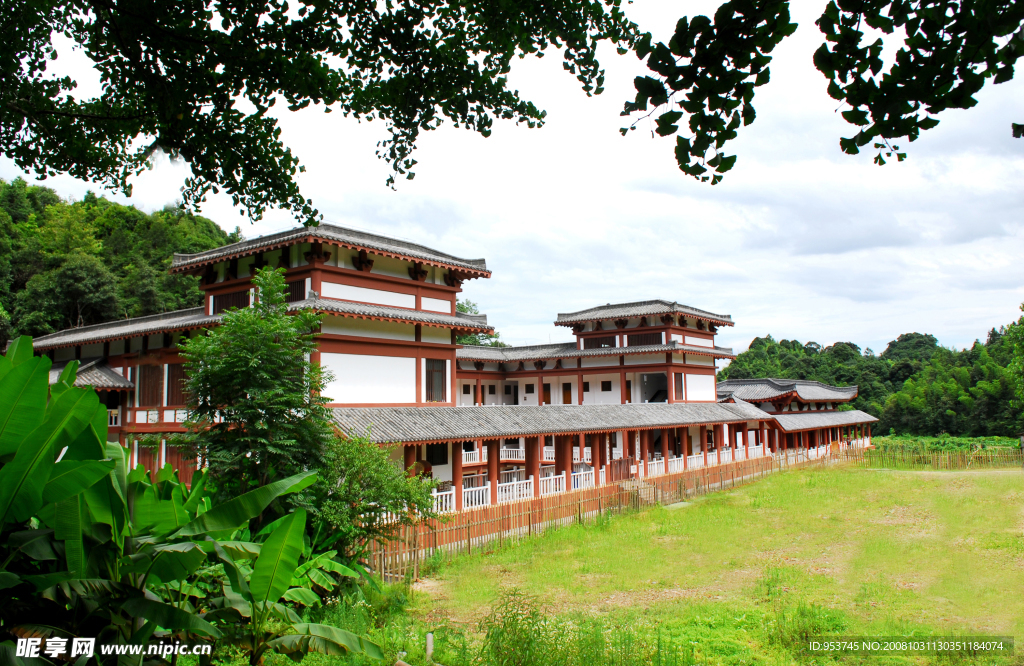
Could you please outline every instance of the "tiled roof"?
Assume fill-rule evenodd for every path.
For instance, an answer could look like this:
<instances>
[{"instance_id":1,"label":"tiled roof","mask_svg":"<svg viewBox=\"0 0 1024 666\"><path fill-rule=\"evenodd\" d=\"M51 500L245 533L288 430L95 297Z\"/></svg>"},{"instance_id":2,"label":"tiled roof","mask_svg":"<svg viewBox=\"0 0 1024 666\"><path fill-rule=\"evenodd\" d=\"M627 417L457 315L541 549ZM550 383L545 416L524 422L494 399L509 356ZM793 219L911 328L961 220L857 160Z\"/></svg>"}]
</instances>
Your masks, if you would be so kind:
<instances>
[{"instance_id":1,"label":"tiled roof","mask_svg":"<svg viewBox=\"0 0 1024 666\"><path fill-rule=\"evenodd\" d=\"M143 335L202 327L220 320L220 316L206 316L203 308L199 307L136 318L119 320L78 328L68 329L33 339L33 346L36 352L55 348L108 341Z\"/></svg>"},{"instance_id":2,"label":"tiled roof","mask_svg":"<svg viewBox=\"0 0 1024 666\"><path fill-rule=\"evenodd\" d=\"M814 429L871 423L877 422L878 419L860 410L852 410L850 411L838 411L804 412L771 415L785 432L790 432Z\"/></svg>"},{"instance_id":3,"label":"tiled roof","mask_svg":"<svg viewBox=\"0 0 1024 666\"><path fill-rule=\"evenodd\" d=\"M625 347L609 347L580 350L576 348L576 343L569 342L543 345L510 347L473 346L467 345L457 351L457 359L506 363L533 360L546 360L560 358L590 357L673 352L712 356L718 358L736 358L731 348L686 345L675 342L668 344Z\"/></svg>"},{"instance_id":4,"label":"tiled roof","mask_svg":"<svg viewBox=\"0 0 1024 666\"><path fill-rule=\"evenodd\" d=\"M477 330L483 332L493 332L493 328L487 325L487 315L471 315L459 312L454 315L386 306L365 304L326 298L307 298L306 300L289 303L289 310L308 308L323 312L343 314L374 319L415 322L435 326Z\"/></svg>"},{"instance_id":5,"label":"tiled roof","mask_svg":"<svg viewBox=\"0 0 1024 666\"><path fill-rule=\"evenodd\" d=\"M845 402L855 399L858 394L858 386L837 387L815 381L768 378L764 379L744 379L728 380L718 383L717 388L720 399L738 398L750 402L758 402L771 401L794 393L801 400L807 402L819 401L838 402Z\"/></svg>"},{"instance_id":6,"label":"tiled roof","mask_svg":"<svg viewBox=\"0 0 1024 666\"><path fill-rule=\"evenodd\" d=\"M767 420L772 418L750 404L696 403L648 403L619 405L494 406L476 407L410 407L334 408L334 418L340 429L354 435L362 435L369 432L371 440L378 443L397 442L421 442L515 437L557 433L599 432L626 429L643 429Z\"/></svg>"},{"instance_id":7,"label":"tiled roof","mask_svg":"<svg viewBox=\"0 0 1024 666\"><path fill-rule=\"evenodd\" d=\"M221 261L227 258L246 256L301 242L317 241L340 245L354 249L364 249L377 254L407 259L435 265L465 270L486 277L490 275L484 259L463 259L414 243L328 224L323 224L317 227L302 227L239 242L203 252L191 254L174 254L170 272L181 272Z\"/></svg>"},{"instance_id":8,"label":"tiled roof","mask_svg":"<svg viewBox=\"0 0 1024 666\"><path fill-rule=\"evenodd\" d=\"M198 328L215 324L221 320L221 315L206 315L202 307L137 318L120 320L61 331L33 339L35 351L43 351L55 348L102 342L157 333ZM436 326L492 332L493 328L487 325L487 315L468 315L461 313L453 315L358 303L321 298L308 298L304 300L287 304L289 311L310 308L323 312L373 319L419 323Z\"/></svg>"},{"instance_id":9,"label":"tiled roof","mask_svg":"<svg viewBox=\"0 0 1024 666\"><path fill-rule=\"evenodd\" d=\"M733 322L730 315L720 315L701 310L672 301L662 300L651 300L631 303L609 304L571 313L558 313L555 325L566 325L591 321L650 316L674 313L693 318L731 326Z\"/></svg>"},{"instance_id":10,"label":"tiled roof","mask_svg":"<svg viewBox=\"0 0 1024 666\"><path fill-rule=\"evenodd\" d=\"M118 390L126 390L135 388L133 383L109 367L102 357L89 360L83 360L77 370L75 387L84 388L90 386L97 389ZM68 362L61 362L52 364L49 373L49 384L55 383L66 366Z\"/></svg>"}]
</instances>

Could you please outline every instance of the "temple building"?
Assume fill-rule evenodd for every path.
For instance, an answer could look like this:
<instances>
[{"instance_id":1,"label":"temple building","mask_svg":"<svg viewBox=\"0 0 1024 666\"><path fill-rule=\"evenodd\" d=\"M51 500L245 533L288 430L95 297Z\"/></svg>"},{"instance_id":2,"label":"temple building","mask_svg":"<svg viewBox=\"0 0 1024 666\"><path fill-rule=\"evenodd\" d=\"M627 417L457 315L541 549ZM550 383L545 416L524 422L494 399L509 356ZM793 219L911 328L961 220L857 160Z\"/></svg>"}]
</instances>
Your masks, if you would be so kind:
<instances>
[{"instance_id":1,"label":"temple building","mask_svg":"<svg viewBox=\"0 0 1024 666\"><path fill-rule=\"evenodd\" d=\"M262 266L285 269L289 310L311 309L324 315L314 359L334 377L324 389L340 430L394 445L395 464L432 475L444 483L437 500L442 510L457 510L613 482L629 476L657 476L724 462L799 450L806 456L821 455L835 442L869 438L873 416L843 407L857 396L857 388L788 380L732 380L716 384L716 360L734 358L733 350L716 345L716 335L732 318L663 299L605 305L555 316L554 325L569 328L573 342L515 347L465 346L456 343L459 334L494 333L485 316L458 313L455 302L465 280L490 278L484 259L464 259L409 242L330 225L281 232L196 254L174 256L170 272L198 276L205 297L202 307L60 331L34 340L35 350L53 358L53 381L69 360L81 361L77 384L94 386L107 406L111 436L129 448L131 465L189 467L166 442L157 451L137 446L139 436L181 432L186 415L179 342L219 323L225 309L249 307L256 299L251 276Z\"/></svg>"}]
</instances>

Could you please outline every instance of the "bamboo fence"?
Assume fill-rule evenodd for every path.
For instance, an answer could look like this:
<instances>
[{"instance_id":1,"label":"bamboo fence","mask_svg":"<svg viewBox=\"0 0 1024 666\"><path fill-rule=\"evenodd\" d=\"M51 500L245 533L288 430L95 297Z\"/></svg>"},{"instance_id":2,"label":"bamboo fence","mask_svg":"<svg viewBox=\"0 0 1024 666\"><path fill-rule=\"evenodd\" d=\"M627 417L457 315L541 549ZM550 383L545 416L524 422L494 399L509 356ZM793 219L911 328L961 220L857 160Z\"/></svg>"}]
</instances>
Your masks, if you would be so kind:
<instances>
[{"instance_id":1,"label":"bamboo fence","mask_svg":"<svg viewBox=\"0 0 1024 666\"><path fill-rule=\"evenodd\" d=\"M909 451L893 451L871 450L865 452L864 465L869 468L880 469L933 470L959 470L1001 468L1024 468L1024 451L1017 449L996 450L988 449L971 452L941 452L925 453Z\"/></svg>"},{"instance_id":2,"label":"bamboo fence","mask_svg":"<svg viewBox=\"0 0 1024 666\"><path fill-rule=\"evenodd\" d=\"M385 580L418 579L421 566L426 559L434 557L450 558L455 555L499 548L508 542L537 535L552 527L592 521L601 515L634 511L655 504L671 504L721 489L733 488L782 470L825 465L848 460L859 461L864 453L859 449L833 450L831 454L809 460L798 454L745 460L650 478L631 478L597 487L478 508L450 514L437 519L417 520L408 525L401 525L394 539L369 543L365 563Z\"/></svg>"}]
</instances>

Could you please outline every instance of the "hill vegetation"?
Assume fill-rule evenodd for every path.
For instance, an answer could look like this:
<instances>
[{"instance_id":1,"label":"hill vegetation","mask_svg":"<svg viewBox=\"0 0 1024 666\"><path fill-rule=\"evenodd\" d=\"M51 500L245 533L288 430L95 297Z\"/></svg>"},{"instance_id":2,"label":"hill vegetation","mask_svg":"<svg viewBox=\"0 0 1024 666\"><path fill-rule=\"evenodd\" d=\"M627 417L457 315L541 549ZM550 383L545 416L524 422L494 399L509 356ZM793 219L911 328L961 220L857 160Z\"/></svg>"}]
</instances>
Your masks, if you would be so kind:
<instances>
[{"instance_id":1,"label":"hill vegetation","mask_svg":"<svg viewBox=\"0 0 1024 666\"><path fill-rule=\"evenodd\" d=\"M1015 436L1024 430L1024 420L1014 400L1015 380L1008 368L1013 358L1014 348L1003 327L989 331L985 342L977 341L969 348L958 350L941 346L933 335L907 332L894 340L878 355L851 342L839 342L825 348L814 342L802 343L796 340L775 340L771 335L754 339L749 348L720 373L720 379L762 378L767 377L814 380L835 385L858 385L860 394L850 407L863 410L881 419L875 432L925 435L988 436Z\"/></svg>"},{"instance_id":2,"label":"hill vegetation","mask_svg":"<svg viewBox=\"0 0 1024 666\"><path fill-rule=\"evenodd\" d=\"M9 183L0 180L0 346L15 334L42 335L66 328L199 306L203 302L196 277L167 274L172 255L210 249L241 239L239 230L229 235L210 220L171 206L150 214L87 193L81 201L64 200L51 188L30 185L18 178Z\"/></svg>"}]
</instances>

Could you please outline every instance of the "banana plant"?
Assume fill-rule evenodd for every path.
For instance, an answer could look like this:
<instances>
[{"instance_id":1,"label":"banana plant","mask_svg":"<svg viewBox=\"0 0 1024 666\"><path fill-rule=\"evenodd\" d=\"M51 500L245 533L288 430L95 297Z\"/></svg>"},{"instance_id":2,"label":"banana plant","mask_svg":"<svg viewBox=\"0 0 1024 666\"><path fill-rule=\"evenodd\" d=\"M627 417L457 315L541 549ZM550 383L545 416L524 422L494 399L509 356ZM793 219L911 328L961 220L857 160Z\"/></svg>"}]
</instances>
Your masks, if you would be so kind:
<instances>
[{"instance_id":1,"label":"banana plant","mask_svg":"<svg viewBox=\"0 0 1024 666\"><path fill-rule=\"evenodd\" d=\"M206 492L206 474L196 473L189 489L168 466L151 477L143 467L129 470L123 446L107 440L107 415L94 390L73 387L77 363L69 363L55 384L49 386L50 359L33 356L30 338L20 338L0 358L0 588L10 603L0 604L0 636L95 636L100 643L141 643L156 634L176 634L211 641L249 634L257 663L268 648L299 658L310 650L334 654L357 651L379 656L378 646L337 628L302 623L288 603L313 601L301 592L290 592L292 578L308 579L314 565L297 574L306 514L286 516L280 536L275 529L262 545L248 540L248 523L280 496L307 488L317 476L311 471L280 480L214 506ZM291 633L270 636L266 628L271 617L287 619ZM211 599L202 584L203 575L221 579L222 594ZM7 641L0 643L0 661L21 662ZM256 558L249 574L236 562ZM250 579L258 594L250 594Z\"/></svg>"}]
</instances>

